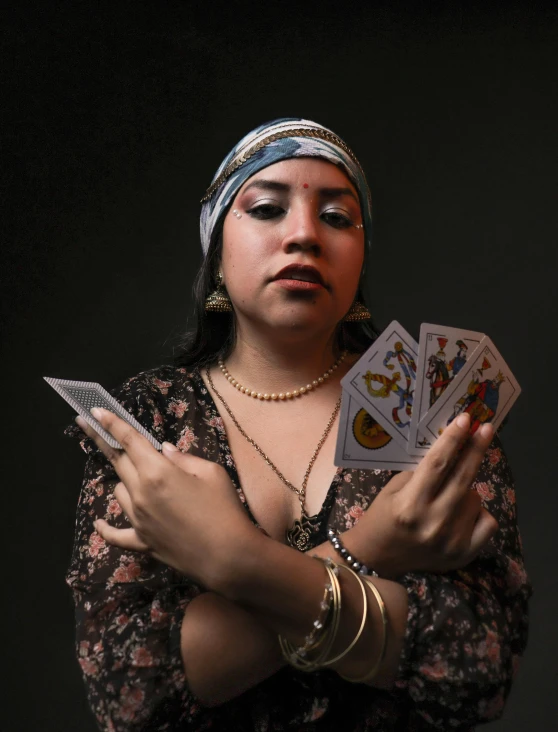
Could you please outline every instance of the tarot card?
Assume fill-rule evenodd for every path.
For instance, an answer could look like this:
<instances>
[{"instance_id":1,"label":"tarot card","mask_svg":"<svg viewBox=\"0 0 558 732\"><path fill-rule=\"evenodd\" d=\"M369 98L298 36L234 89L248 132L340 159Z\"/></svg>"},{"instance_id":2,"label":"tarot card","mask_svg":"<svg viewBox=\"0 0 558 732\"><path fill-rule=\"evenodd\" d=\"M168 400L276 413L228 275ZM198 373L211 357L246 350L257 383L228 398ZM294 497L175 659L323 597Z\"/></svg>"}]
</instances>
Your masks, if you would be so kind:
<instances>
[{"instance_id":1,"label":"tarot card","mask_svg":"<svg viewBox=\"0 0 558 732\"><path fill-rule=\"evenodd\" d=\"M491 422L496 430L522 391L520 386L490 338L484 337L473 355L454 380L419 424L420 429L427 439L434 441L453 420L461 413L468 413L471 418L471 435L484 423Z\"/></svg>"},{"instance_id":2,"label":"tarot card","mask_svg":"<svg viewBox=\"0 0 558 732\"><path fill-rule=\"evenodd\" d=\"M120 444L100 424L91 414L90 410L95 407L105 408L115 414L133 427L158 450L162 451L162 446L125 408L98 383L57 379L57 378L43 377L102 438L112 447L116 449L122 449Z\"/></svg>"},{"instance_id":3,"label":"tarot card","mask_svg":"<svg viewBox=\"0 0 558 732\"><path fill-rule=\"evenodd\" d=\"M462 329L430 324L422 324L420 334L416 385L413 398L413 410L411 418L410 435L408 450L410 454L423 455L427 452L431 444L420 432L419 423L456 377L468 360L472 357L484 334Z\"/></svg>"},{"instance_id":4,"label":"tarot card","mask_svg":"<svg viewBox=\"0 0 558 732\"><path fill-rule=\"evenodd\" d=\"M366 412L386 430L405 451L407 449L416 375L416 366L418 355L418 344L397 321L393 321L345 376L341 382L342 387L355 399Z\"/></svg>"},{"instance_id":5,"label":"tarot card","mask_svg":"<svg viewBox=\"0 0 558 732\"><path fill-rule=\"evenodd\" d=\"M370 416L348 392L343 391L335 458L335 464L339 466L363 469L403 470L410 471L415 469L420 459L409 455L389 434L383 427Z\"/></svg>"}]
</instances>

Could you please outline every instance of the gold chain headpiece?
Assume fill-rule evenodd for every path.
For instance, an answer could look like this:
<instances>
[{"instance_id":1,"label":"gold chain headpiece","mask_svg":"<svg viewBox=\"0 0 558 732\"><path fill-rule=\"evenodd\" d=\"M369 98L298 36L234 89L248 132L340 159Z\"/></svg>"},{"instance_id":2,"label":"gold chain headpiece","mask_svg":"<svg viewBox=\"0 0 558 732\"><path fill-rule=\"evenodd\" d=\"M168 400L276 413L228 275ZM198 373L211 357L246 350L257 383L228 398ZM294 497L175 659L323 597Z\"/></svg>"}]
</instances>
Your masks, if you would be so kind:
<instances>
[{"instance_id":1,"label":"gold chain headpiece","mask_svg":"<svg viewBox=\"0 0 558 732\"><path fill-rule=\"evenodd\" d=\"M355 155L342 139L332 132L323 128L293 128L278 131L260 140L232 161L210 186L201 200L201 204L207 201L232 173L240 167L257 152L267 145L280 139L292 137L306 137L322 139L339 147L345 152L358 167L364 177L364 172L358 160Z\"/></svg>"}]
</instances>

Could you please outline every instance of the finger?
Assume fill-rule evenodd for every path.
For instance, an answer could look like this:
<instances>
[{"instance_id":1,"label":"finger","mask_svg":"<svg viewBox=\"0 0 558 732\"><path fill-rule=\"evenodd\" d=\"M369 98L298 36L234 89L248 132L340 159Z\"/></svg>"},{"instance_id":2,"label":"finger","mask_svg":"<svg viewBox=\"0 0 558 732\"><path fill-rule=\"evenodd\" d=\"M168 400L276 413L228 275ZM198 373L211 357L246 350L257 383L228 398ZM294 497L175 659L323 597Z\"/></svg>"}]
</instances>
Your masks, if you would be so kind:
<instances>
[{"instance_id":1,"label":"finger","mask_svg":"<svg viewBox=\"0 0 558 732\"><path fill-rule=\"evenodd\" d=\"M467 559L467 563L473 560L488 543L498 530L498 523L494 517L482 506L478 518L474 526L471 536L470 547Z\"/></svg>"},{"instance_id":2,"label":"finger","mask_svg":"<svg viewBox=\"0 0 558 732\"><path fill-rule=\"evenodd\" d=\"M140 539L134 528L119 529L110 525L103 519L99 519L93 523L98 534L108 543L114 546L127 550L142 552L149 552L150 550L148 545Z\"/></svg>"},{"instance_id":3,"label":"finger","mask_svg":"<svg viewBox=\"0 0 558 732\"><path fill-rule=\"evenodd\" d=\"M182 453L174 444L167 442L163 442L163 455L171 461L175 465L188 474L193 477L198 478L203 472L205 465L211 462L189 453Z\"/></svg>"},{"instance_id":4,"label":"finger","mask_svg":"<svg viewBox=\"0 0 558 732\"><path fill-rule=\"evenodd\" d=\"M414 478L411 482L414 500L423 503L432 499L437 493L454 464L457 456L468 436L470 421L468 414L462 414L451 423L432 447L419 464L414 474Z\"/></svg>"},{"instance_id":5,"label":"finger","mask_svg":"<svg viewBox=\"0 0 558 732\"><path fill-rule=\"evenodd\" d=\"M125 454L134 466L138 472L142 471L153 466L153 462L157 460L161 457L155 447L133 427L124 420L119 417L108 410L100 408L95 408L91 410L93 415L99 422L120 444Z\"/></svg>"},{"instance_id":6,"label":"finger","mask_svg":"<svg viewBox=\"0 0 558 732\"><path fill-rule=\"evenodd\" d=\"M451 506L459 502L468 491L475 478L484 459L487 450L494 436L493 426L485 423L473 436L465 446L436 500L442 510L451 511Z\"/></svg>"},{"instance_id":7,"label":"finger","mask_svg":"<svg viewBox=\"0 0 558 732\"><path fill-rule=\"evenodd\" d=\"M79 415L75 420L78 425L93 441L112 465L120 479L130 485L134 479L137 481L137 472L130 459L124 451L113 448L102 438L96 430L92 427Z\"/></svg>"},{"instance_id":8,"label":"finger","mask_svg":"<svg viewBox=\"0 0 558 732\"><path fill-rule=\"evenodd\" d=\"M126 516L129 520L131 524L136 525L136 518L131 497L124 483L119 482L114 489L114 495Z\"/></svg>"}]
</instances>

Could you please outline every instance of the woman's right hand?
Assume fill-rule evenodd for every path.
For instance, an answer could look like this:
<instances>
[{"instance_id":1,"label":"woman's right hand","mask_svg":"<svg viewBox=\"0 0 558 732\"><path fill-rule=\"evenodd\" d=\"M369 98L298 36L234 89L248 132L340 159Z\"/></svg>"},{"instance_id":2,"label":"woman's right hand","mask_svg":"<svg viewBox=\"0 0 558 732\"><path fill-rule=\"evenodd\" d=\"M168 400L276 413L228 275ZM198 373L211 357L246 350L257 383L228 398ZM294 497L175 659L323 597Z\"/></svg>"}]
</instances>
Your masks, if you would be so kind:
<instances>
[{"instance_id":1,"label":"woman's right hand","mask_svg":"<svg viewBox=\"0 0 558 732\"><path fill-rule=\"evenodd\" d=\"M470 423L468 415L463 414L453 421L424 457L415 472L402 472L392 478L375 499L355 527L343 534L342 538L345 545L358 559L376 570L381 577L393 578L410 571L442 572L463 567L473 560L499 528L497 522L482 505L480 495L471 487L495 432L490 424L485 424L466 442Z\"/></svg>"}]
</instances>

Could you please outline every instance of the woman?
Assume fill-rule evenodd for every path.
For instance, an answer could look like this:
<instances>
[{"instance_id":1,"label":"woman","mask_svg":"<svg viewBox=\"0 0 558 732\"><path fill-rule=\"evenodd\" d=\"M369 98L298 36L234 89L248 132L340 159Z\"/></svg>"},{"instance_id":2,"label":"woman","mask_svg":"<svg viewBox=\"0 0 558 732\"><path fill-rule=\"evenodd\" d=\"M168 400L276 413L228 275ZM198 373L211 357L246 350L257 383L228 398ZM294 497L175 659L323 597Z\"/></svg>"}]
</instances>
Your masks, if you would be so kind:
<instances>
[{"instance_id":1,"label":"woman","mask_svg":"<svg viewBox=\"0 0 558 732\"><path fill-rule=\"evenodd\" d=\"M68 578L77 606L78 652L92 707L101 730L387 730L466 729L500 715L526 640L528 586L523 567L512 480L502 448L487 424L466 442L469 426L465 415L448 428L413 473L335 469L333 461L341 378L373 340L359 286L370 240L370 197L362 169L345 143L319 124L288 118L255 129L224 160L203 200L201 231L204 260L197 282L198 326L178 364L138 374L113 393L164 446L163 454L109 412L97 416L125 449L115 452L78 417L89 457L78 511L75 548Z\"/></svg>"}]
</instances>

